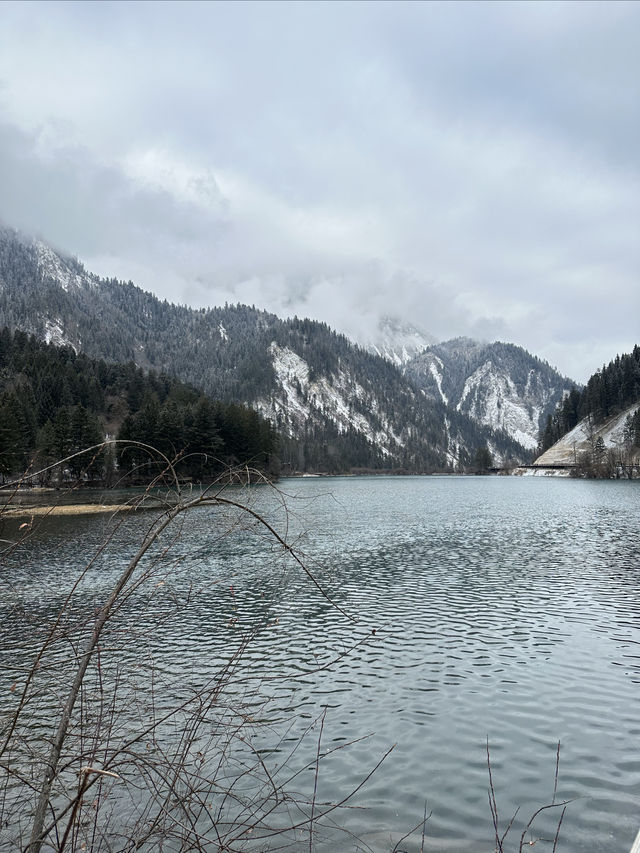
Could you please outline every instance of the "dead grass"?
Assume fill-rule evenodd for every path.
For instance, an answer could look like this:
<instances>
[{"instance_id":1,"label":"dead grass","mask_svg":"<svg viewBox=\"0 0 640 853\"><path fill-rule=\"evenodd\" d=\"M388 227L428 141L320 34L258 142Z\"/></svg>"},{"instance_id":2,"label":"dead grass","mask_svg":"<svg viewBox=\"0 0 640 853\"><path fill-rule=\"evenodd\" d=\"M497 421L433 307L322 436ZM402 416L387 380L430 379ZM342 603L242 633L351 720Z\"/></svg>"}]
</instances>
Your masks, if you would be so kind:
<instances>
[{"instance_id":1,"label":"dead grass","mask_svg":"<svg viewBox=\"0 0 640 853\"><path fill-rule=\"evenodd\" d=\"M29 516L39 517L39 516L80 515L86 515L90 514L129 511L136 509L140 509L142 507L126 504L71 504L73 505L37 506L25 506L6 508L2 514L6 517Z\"/></svg>"}]
</instances>

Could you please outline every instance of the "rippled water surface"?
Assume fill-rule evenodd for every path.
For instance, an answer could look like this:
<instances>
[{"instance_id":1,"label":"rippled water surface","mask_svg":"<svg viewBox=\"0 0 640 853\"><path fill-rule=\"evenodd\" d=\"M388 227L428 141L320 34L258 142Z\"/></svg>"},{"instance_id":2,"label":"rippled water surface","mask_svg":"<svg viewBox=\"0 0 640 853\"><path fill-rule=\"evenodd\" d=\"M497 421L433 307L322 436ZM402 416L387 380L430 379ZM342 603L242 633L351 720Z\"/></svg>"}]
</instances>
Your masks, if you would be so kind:
<instances>
[{"instance_id":1,"label":"rippled water surface","mask_svg":"<svg viewBox=\"0 0 640 853\"><path fill-rule=\"evenodd\" d=\"M426 850L491 850L493 833L487 794L487 739L489 744L496 797L503 826L519 805L525 821L553 796L557 742L561 742L557 799L571 801L562 824L559 851L628 851L640 825L640 483L504 478L378 478L283 480L278 495L265 488L253 488L251 500L280 533L297 544L328 599L258 526L238 525L231 514L197 509L167 543L160 574L132 600L123 654L136 660L142 652L168 673L198 682L249 629L259 629L242 667L245 677L261 682L274 722L289 720L277 736L291 742L327 708L322 737L325 749L371 734L371 738L331 755L319 776L319 798L338 799L359 783L391 745L397 745L353 802L364 808L342 812L339 820L376 850L388 849L428 811ZM105 516L49 519L3 566L3 617L0 683L4 697L13 675L9 664L27 657L38 633L58 608L78 569L110 526ZM100 603L124 561L132 537L149 522L142 516L130 520L91 568L79 592L78 609ZM301 748L302 762L316 752L319 725L309 743ZM419 829L399 849L419 850L422 841ZM554 834L555 824L543 816L542 830ZM157 621L175 603L177 617ZM228 491L243 500L242 489Z\"/></svg>"}]
</instances>

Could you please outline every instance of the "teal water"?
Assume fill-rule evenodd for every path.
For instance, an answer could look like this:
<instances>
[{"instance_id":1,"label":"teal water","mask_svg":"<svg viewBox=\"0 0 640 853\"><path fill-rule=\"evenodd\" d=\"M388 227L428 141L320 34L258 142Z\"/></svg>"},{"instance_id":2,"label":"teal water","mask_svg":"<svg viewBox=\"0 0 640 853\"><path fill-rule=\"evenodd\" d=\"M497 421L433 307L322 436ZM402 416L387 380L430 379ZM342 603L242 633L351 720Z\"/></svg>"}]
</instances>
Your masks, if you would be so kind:
<instances>
[{"instance_id":1,"label":"teal water","mask_svg":"<svg viewBox=\"0 0 640 853\"><path fill-rule=\"evenodd\" d=\"M111 654L124 667L150 660L169 684L202 684L242 635L257 630L243 657L238 678L250 707L255 686L271 701L261 712L270 725L256 737L264 756L278 763L308 727L313 729L288 762L298 768L316 756L323 711L322 752L370 736L325 758L317 775L317 801L339 800L365 777L391 745L394 749L346 809L332 817L360 841L325 829L314 849L388 850L427 813L425 850L493 850L493 832L488 801L487 740L502 829L518 806L520 812L505 849L518 849L522 824L553 796L557 743L561 741L557 800L570 800L557 844L560 851L628 851L640 825L640 483L520 478L382 477L284 480L275 494L266 488L231 489L224 494L247 498L288 541L296 543L326 598L259 525L226 512L198 509L168 538L149 579L123 609L113 629ZM7 691L58 608L78 569L111 527L108 518L92 516L49 520L2 563L0 701L10 710L14 694ZM129 519L89 570L73 601L73 614L89 611L101 602L149 517ZM538 823L540 834L553 839L558 813L543 812ZM423 841L418 828L397 849L419 850ZM295 779L299 789L313 788L316 773L308 770ZM157 699L159 705L173 701L169 690Z\"/></svg>"}]
</instances>

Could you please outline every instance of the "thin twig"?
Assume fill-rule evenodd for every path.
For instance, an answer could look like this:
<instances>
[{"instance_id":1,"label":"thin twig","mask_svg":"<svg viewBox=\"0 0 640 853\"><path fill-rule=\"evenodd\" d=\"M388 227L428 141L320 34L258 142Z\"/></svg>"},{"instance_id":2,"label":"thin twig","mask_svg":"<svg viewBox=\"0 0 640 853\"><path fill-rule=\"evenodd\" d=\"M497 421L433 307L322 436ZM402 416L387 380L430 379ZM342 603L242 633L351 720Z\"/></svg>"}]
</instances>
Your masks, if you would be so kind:
<instances>
[{"instance_id":1,"label":"thin twig","mask_svg":"<svg viewBox=\"0 0 640 853\"><path fill-rule=\"evenodd\" d=\"M316 801L320 758L321 743L326 715L326 708L325 706L321 717L320 730L318 738L314 778L314 784L311 808L311 813L309 821L309 853L312 853L313 845L313 825Z\"/></svg>"}]
</instances>

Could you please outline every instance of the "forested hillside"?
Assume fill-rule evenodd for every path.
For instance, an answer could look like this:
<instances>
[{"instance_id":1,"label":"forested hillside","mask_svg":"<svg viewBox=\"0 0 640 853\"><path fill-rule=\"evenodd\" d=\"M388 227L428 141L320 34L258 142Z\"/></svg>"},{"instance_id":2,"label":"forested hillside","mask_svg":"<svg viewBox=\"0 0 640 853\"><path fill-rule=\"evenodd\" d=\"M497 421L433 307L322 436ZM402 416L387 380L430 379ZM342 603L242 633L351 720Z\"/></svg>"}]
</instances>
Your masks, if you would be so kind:
<instances>
[{"instance_id":1,"label":"forested hillside","mask_svg":"<svg viewBox=\"0 0 640 853\"><path fill-rule=\"evenodd\" d=\"M636 345L631 353L620 355L590 377L583 391L574 388L557 407L554 413L549 415L540 436L540 451L545 451L576 426L582 419L589 418L593 425L600 424L608 418L623 411L634 403L640 401L640 346ZM635 442L635 446L640 446L640 413L638 412L628 418L629 438Z\"/></svg>"},{"instance_id":2,"label":"forested hillside","mask_svg":"<svg viewBox=\"0 0 640 853\"><path fill-rule=\"evenodd\" d=\"M103 440L105 436L152 445L172 460L179 455L178 474L205 481L228 465L246 464L275 472L277 441L273 426L252 409L235 404L215 402L197 390L163 374L144 371L133 363L115 364L91 358L70 348L46 344L21 331L10 332L6 327L0 331L0 473L5 477L28 469L36 470ZM149 454L140 448L119 446L117 456L107 450L92 460L81 456L69 462L69 473L75 477L86 471L93 480L111 481L136 466L136 479L143 480L158 470L146 471Z\"/></svg>"},{"instance_id":3,"label":"forested hillside","mask_svg":"<svg viewBox=\"0 0 640 853\"><path fill-rule=\"evenodd\" d=\"M315 470L337 472L359 468L400 468L411 471L464 470L472 463L477 447L488 445L496 460L527 458L526 450L513 436L467 417L465 412L452 410L445 401L433 399L388 361L359 347L321 323L295 318L286 320L245 305L197 310L161 301L130 283L101 279L87 272L78 261L64 256L43 243L24 238L11 229L0 229L0 323L32 333L41 340L70 345L78 352L110 362L133 362L141 368L162 371L194 386L215 399L249 405L269 418L283 436L282 454L288 470Z\"/></svg>"}]
</instances>

